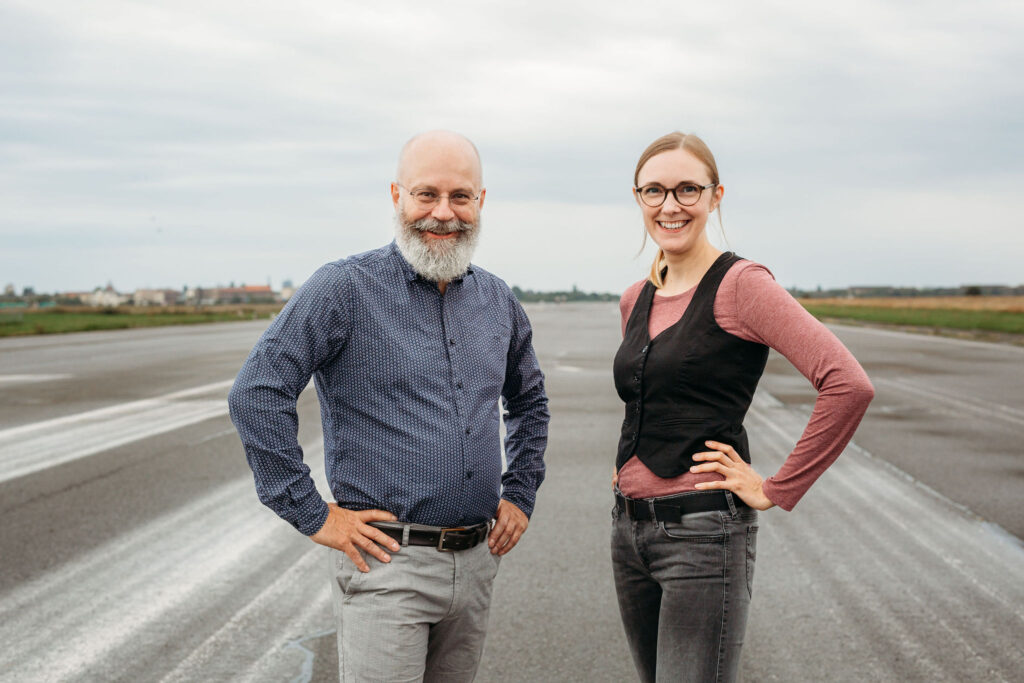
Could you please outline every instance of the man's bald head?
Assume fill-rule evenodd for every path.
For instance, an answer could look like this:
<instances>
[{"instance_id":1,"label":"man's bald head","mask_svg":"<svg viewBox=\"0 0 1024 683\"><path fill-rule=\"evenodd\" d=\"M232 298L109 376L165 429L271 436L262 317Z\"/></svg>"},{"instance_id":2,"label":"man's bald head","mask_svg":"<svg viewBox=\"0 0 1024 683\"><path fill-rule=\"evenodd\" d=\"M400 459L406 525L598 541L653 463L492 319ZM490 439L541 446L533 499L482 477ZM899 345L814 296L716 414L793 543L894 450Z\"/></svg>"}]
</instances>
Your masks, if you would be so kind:
<instances>
[{"instance_id":1,"label":"man's bald head","mask_svg":"<svg viewBox=\"0 0 1024 683\"><path fill-rule=\"evenodd\" d=\"M482 186L482 167L478 150L468 138L455 132L443 130L435 130L419 134L410 139L403 147L400 154L396 175L398 182L407 186L412 182L419 182L419 179L434 176L441 172L451 173L473 179L474 189L479 190Z\"/></svg>"}]
</instances>

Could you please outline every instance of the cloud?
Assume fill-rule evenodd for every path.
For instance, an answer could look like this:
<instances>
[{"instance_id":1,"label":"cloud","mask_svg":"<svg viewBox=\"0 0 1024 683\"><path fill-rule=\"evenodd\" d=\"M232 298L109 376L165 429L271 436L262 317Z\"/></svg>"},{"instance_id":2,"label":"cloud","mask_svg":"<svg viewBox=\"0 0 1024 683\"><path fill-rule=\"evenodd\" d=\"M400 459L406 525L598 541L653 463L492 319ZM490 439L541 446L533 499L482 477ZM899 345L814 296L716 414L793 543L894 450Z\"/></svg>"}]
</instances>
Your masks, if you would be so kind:
<instances>
[{"instance_id":1,"label":"cloud","mask_svg":"<svg viewBox=\"0 0 1024 683\"><path fill-rule=\"evenodd\" d=\"M1013 65L1021 63L1024 9L996 0L969 6L869 1L852 5L750 0L699 5L559 2L493 5L486 3L273 3L3 2L0 6L0 240L0 278L48 289L79 289L98 284L96 270L76 267L74 256L87 244L118 285L133 287L137 274L124 263L145 262L147 279L210 281L295 277L320 263L390 239L390 205L386 192L400 144L417 131L443 126L469 134L482 151L489 194L481 263L521 286L620 289L647 267L631 260L638 220L628 193L636 158L650 140L672 129L696 131L714 148L726 188L726 230L737 249L785 274L789 284L935 283L1000 279L1013 283L1024 252L1015 236L1022 203L1014 186L1022 174L1024 94ZM986 239L976 243L947 239L961 222L983 223ZM949 201L951 185L982 199L983 208ZM921 262L887 256L912 253L926 243L932 256ZM200 266L186 256L199 246L214 255ZM154 251L103 259L121 246ZM1004 245L994 258L982 251L984 243Z\"/></svg>"}]
</instances>

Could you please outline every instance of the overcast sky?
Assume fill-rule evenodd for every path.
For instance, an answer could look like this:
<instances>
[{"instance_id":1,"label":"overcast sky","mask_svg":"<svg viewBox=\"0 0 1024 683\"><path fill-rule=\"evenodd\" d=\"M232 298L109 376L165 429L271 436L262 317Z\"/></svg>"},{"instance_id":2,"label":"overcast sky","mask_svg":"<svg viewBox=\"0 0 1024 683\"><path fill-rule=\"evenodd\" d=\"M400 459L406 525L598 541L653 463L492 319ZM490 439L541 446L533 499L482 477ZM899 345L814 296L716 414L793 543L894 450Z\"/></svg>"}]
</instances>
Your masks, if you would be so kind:
<instances>
[{"instance_id":1,"label":"overcast sky","mask_svg":"<svg viewBox=\"0 0 1024 683\"><path fill-rule=\"evenodd\" d=\"M674 129L701 134L716 156L725 190L723 215L728 247L769 267L783 285L807 288L873 284L920 286L1024 282L1024 4L1017 1L824 3L816 0L717 2L385 2L321 2L0 0L0 283L46 291L88 289L111 282L118 288L302 281L320 264L387 243L393 234L389 189L399 148L410 135L431 128L450 128L470 136L482 151L487 199L477 263L523 288L617 291L645 275L652 251L639 255L643 225L629 192L636 158L651 140Z\"/></svg>"}]
</instances>

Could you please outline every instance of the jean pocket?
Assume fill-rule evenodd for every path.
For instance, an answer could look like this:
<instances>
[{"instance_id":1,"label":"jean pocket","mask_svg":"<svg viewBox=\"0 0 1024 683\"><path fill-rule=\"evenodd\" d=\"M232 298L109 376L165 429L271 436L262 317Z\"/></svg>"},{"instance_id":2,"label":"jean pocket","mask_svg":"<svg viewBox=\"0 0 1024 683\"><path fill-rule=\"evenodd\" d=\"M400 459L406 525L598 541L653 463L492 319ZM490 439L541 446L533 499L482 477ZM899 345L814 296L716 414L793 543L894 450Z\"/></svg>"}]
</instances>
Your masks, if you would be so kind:
<instances>
[{"instance_id":1,"label":"jean pocket","mask_svg":"<svg viewBox=\"0 0 1024 683\"><path fill-rule=\"evenodd\" d=\"M663 535L676 540L697 543L724 543L727 537L723 513L716 511L685 514L680 522L659 522L659 527Z\"/></svg>"}]
</instances>

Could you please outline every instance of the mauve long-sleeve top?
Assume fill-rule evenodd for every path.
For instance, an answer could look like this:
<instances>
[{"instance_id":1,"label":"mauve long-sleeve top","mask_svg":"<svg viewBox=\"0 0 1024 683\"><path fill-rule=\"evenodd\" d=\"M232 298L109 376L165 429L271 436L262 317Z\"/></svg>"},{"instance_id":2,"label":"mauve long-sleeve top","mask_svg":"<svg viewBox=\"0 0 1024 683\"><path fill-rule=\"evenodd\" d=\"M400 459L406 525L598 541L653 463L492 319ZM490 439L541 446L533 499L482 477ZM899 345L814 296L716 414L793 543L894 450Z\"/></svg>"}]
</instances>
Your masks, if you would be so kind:
<instances>
[{"instance_id":1,"label":"mauve long-sleeve top","mask_svg":"<svg viewBox=\"0 0 1024 683\"><path fill-rule=\"evenodd\" d=\"M723 278L715 298L714 311L716 321L723 330L742 339L767 345L787 358L814 386L818 394L809 422L802 435L778 472L764 480L763 492L772 502L790 511L816 480L841 453L852 437L874 395L874 389L863 369L846 347L822 324L812 316L777 282L766 268L745 259L734 264ZM649 498L696 490L696 483L724 478L716 473L687 473L671 478L661 478L651 472L635 454L618 471L618 486L622 493L632 498ZM654 297L649 318L649 332L652 338L681 318L694 295L695 287L679 295ZM623 332L645 280L628 287L620 301Z\"/></svg>"}]
</instances>

